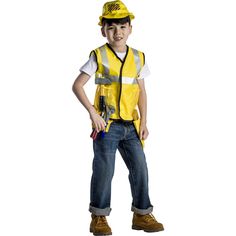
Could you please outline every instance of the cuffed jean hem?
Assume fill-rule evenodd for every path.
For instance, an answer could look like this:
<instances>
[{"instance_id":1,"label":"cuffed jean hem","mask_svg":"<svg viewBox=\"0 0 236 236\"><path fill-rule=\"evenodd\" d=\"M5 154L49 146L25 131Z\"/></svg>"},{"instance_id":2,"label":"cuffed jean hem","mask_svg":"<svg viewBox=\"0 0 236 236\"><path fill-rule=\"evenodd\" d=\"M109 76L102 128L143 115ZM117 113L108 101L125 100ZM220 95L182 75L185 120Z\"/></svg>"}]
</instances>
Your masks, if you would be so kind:
<instances>
[{"instance_id":1,"label":"cuffed jean hem","mask_svg":"<svg viewBox=\"0 0 236 236\"><path fill-rule=\"evenodd\" d=\"M111 208L108 207L103 209L97 208L90 205L89 207L89 211L93 214L99 216L109 216L110 212L111 212Z\"/></svg>"},{"instance_id":2,"label":"cuffed jean hem","mask_svg":"<svg viewBox=\"0 0 236 236\"><path fill-rule=\"evenodd\" d=\"M133 206L131 207L131 211L132 211L137 214L144 215L149 214L153 211L153 207L150 207L146 209L139 209Z\"/></svg>"}]
</instances>

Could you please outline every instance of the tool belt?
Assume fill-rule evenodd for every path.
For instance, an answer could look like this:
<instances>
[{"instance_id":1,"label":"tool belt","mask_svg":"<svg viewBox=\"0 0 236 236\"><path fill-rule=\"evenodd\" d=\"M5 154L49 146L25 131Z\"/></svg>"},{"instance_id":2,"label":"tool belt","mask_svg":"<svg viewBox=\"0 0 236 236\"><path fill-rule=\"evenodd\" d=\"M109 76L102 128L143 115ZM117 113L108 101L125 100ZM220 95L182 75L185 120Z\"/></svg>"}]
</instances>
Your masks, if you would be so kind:
<instances>
[{"instance_id":1,"label":"tool belt","mask_svg":"<svg viewBox=\"0 0 236 236\"><path fill-rule=\"evenodd\" d=\"M133 124L133 120L129 120L115 119L109 119L114 123L119 123L129 125Z\"/></svg>"}]
</instances>

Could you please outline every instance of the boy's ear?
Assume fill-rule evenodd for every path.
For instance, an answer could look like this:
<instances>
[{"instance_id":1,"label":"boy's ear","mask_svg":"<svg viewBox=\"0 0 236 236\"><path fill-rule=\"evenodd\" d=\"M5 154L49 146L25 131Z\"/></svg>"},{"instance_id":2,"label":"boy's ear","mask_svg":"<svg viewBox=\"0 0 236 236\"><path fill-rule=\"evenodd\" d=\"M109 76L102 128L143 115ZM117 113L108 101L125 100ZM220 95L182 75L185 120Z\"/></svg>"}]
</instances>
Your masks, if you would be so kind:
<instances>
[{"instance_id":1,"label":"boy's ear","mask_svg":"<svg viewBox=\"0 0 236 236\"><path fill-rule=\"evenodd\" d=\"M102 36L105 37L106 37L105 31L103 26L101 29Z\"/></svg>"},{"instance_id":2,"label":"boy's ear","mask_svg":"<svg viewBox=\"0 0 236 236\"><path fill-rule=\"evenodd\" d=\"M132 25L130 25L130 35L132 32Z\"/></svg>"}]
</instances>

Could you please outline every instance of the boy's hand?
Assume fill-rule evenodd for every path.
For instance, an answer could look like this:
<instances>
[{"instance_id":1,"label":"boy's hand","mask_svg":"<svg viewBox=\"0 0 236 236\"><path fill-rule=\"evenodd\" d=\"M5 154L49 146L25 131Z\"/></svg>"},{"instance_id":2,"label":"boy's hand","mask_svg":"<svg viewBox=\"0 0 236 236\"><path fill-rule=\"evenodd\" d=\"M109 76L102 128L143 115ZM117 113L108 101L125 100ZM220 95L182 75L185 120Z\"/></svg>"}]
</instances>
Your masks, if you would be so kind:
<instances>
[{"instance_id":1,"label":"boy's hand","mask_svg":"<svg viewBox=\"0 0 236 236\"><path fill-rule=\"evenodd\" d=\"M146 124L142 124L141 122L140 127L139 136L141 140L143 140L147 139L147 138L149 134L149 132L147 128Z\"/></svg>"},{"instance_id":2,"label":"boy's hand","mask_svg":"<svg viewBox=\"0 0 236 236\"><path fill-rule=\"evenodd\" d=\"M102 117L94 110L94 111L89 112L90 116L90 118L96 131L99 132L103 130L105 130L106 124L106 123Z\"/></svg>"}]
</instances>

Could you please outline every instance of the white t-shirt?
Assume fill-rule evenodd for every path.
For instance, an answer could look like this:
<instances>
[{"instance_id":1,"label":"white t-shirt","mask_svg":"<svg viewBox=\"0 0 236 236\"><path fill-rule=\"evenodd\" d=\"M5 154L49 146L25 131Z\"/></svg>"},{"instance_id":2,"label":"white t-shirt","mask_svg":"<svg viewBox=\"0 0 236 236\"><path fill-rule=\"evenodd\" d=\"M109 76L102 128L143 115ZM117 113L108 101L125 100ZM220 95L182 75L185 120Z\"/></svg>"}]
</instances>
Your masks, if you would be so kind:
<instances>
[{"instance_id":1,"label":"white t-shirt","mask_svg":"<svg viewBox=\"0 0 236 236\"><path fill-rule=\"evenodd\" d=\"M94 55L95 54L92 54L88 61L80 68L80 71L85 73L91 76L97 71L97 64L96 59ZM143 79L148 76L150 75L150 71L146 62L142 68L138 77L138 79ZM117 56L122 60L123 60L126 54L126 52L116 52Z\"/></svg>"}]
</instances>

